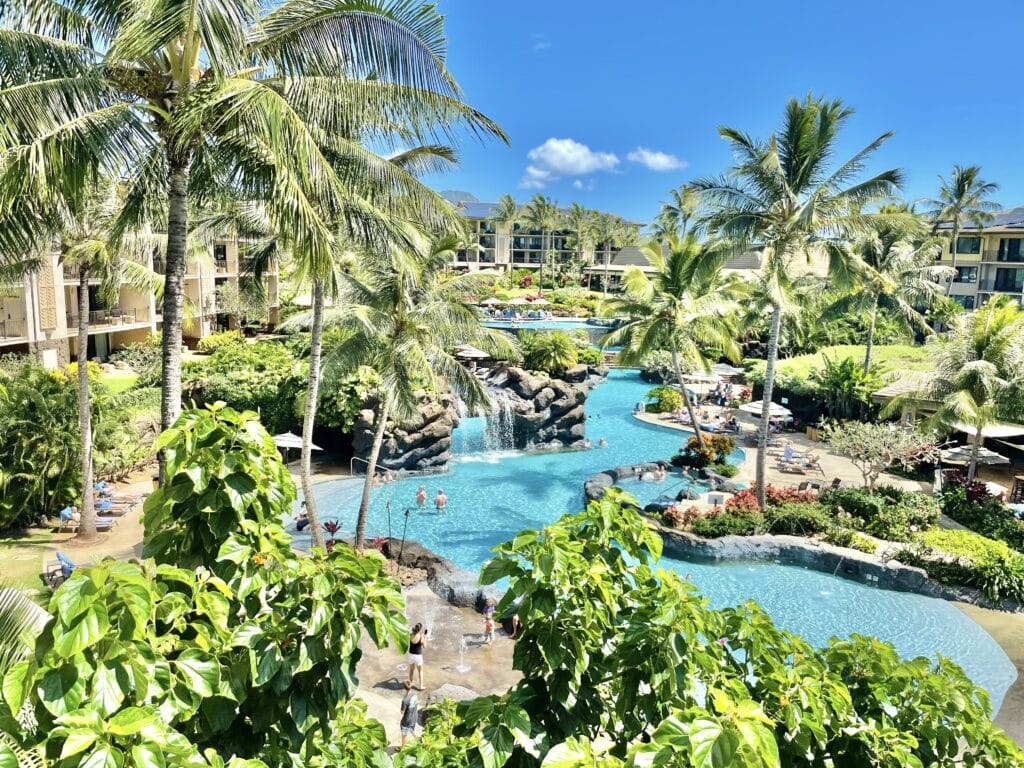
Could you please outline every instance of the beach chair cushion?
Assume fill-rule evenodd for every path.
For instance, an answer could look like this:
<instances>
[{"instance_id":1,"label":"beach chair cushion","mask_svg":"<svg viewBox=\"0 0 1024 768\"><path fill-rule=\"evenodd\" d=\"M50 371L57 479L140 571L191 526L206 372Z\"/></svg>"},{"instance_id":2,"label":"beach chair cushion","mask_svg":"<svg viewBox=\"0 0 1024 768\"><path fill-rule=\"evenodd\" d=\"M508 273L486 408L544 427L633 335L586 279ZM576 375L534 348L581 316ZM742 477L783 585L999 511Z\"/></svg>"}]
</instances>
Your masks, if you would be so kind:
<instances>
[{"instance_id":1,"label":"beach chair cushion","mask_svg":"<svg viewBox=\"0 0 1024 768\"><path fill-rule=\"evenodd\" d=\"M63 579L68 579L77 567L77 565L61 552L57 551L56 556L59 563Z\"/></svg>"}]
</instances>

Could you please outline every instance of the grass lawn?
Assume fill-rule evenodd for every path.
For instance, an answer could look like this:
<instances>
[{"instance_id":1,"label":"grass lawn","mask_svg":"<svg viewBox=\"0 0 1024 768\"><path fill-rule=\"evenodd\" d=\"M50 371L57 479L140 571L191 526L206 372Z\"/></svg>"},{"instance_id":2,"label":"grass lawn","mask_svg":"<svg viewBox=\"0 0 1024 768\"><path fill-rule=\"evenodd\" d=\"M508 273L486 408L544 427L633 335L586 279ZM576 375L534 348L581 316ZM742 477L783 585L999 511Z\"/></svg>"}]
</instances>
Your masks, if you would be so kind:
<instances>
[{"instance_id":1,"label":"grass lawn","mask_svg":"<svg viewBox=\"0 0 1024 768\"><path fill-rule=\"evenodd\" d=\"M872 354L872 370L877 372L892 371L928 371L931 367L928 361L928 350L925 346L903 345L875 345ZM779 369L805 379L812 370L823 368L823 356L838 361L851 356L859 362L863 362L865 347L861 345L840 345L821 350L813 354L797 356L779 361Z\"/></svg>"},{"instance_id":2,"label":"grass lawn","mask_svg":"<svg viewBox=\"0 0 1024 768\"><path fill-rule=\"evenodd\" d=\"M104 372L100 374L100 381L107 386L112 393L120 393L132 387L139 377L132 371L116 370L111 372Z\"/></svg>"},{"instance_id":3,"label":"grass lawn","mask_svg":"<svg viewBox=\"0 0 1024 768\"><path fill-rule=\"evenodd\" d=\"M34 593L44 589L40 576L43 566L45 546L55 537L52 529L31 528L0 538L0 560L3 564L2 577L3 583Z\"/></svg>"}]
</instances>

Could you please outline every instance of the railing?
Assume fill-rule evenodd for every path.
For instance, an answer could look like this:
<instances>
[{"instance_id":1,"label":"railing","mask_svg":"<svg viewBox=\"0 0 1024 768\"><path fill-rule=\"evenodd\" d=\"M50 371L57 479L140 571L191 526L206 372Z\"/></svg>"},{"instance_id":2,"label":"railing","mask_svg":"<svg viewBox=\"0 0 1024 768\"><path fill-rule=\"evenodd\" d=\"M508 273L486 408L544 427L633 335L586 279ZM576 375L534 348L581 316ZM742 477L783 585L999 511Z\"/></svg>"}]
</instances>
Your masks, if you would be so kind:
<instances>
[{"instance_id":1,"label":"railing","mask_svg":"<svg viewBox=\"0 0 1024 768\"><path fill-rule=\"evenodd\" d=\"M990 279L979 282L979 291L988 292L998 292L1019 294L1024 292L1024 285L1013 283L1004 282L997 279Z\"/></svg>"},{"instance_id":2,"label":"railing","mask_svg":"<svg viewBox=\"0 0 1024 768\"><path fill-rule=\"evenodd\" d=\"M62 266L63 276L65 280L79 280L79 268L77 265L64 263Z\"/></svg>"},{"instance_id":3,"label":"railing","mask_svg":"<svg viewBox=\"0 0 1024 768\"><path fill-rule=\"evenodd\" d=\"M543 264L543 257L539 254L520 255L513 254L512 262L516 264Z\"/></svg>"},{"instance_id":4,"label":"railing","mask_svg":"<svg viewBox=\"0 0 1024 768\"><path fill-rule=\"evenodd\" d=\"M496 258L494 252L484 252L479 254L479 263L489 263L494 264Z\"/></svg>"},{"instance_id":5,"label":"railing","mask_svg":"<svg viewBox=\"0 0 1024 768\"><path fill-rule=\"evenodd\" d=\"M228 270L228 263L226 259L215 259L215 270L219 273L226 273Z\"/></svg>"},{"instance_id":6,"label":"railing","mask_svg":"<svg viewBox=\"0 0 1024 768\"><path fill-rule=\"evenodd\" d=\"M88 320L90 326L128 325L148 321L148 313L133 309L103 309L89 312ZM69 330L77 327L80 315L68 313L66 319Z\"/></svg>"},{"instance_id":7,"label":"railing","mask_svg":"<svg viewBox=\"0 0 1024 768\"><path fill-rule=\"evenodd\" d=\"M18 338L26 336L26 327L25 320L7 319L9 320L0 320L0 338Z\"/></svg>"}]
</instances>

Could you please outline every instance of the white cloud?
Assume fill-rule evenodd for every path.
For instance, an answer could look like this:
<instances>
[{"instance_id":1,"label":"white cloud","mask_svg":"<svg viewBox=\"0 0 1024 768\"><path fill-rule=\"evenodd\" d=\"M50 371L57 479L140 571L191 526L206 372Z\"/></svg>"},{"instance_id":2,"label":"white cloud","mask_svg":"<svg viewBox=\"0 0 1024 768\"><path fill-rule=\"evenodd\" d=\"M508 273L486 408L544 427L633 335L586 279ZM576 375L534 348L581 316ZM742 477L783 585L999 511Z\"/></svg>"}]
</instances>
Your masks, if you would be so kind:
<instances>
[{"instance_id":1,"label":"white cloud","mask_svg":"<svg viewBox=\"0 0 1024 768\"><path fill-rule=\"evenodd\" d=\"M628 160L640 164L653 171L663 172L682 169L688 166L686 162L671 154L639 146L627 155Z\"/></svg>"},{"instance_id":2,"label":"white cloud","mask_svg":"<svg viewBox=\"0 0 1024 768\"><path fill-rule=\"evenodd\" d=\"M532 50L539 51L551 48L552 44L548 38L546 33L540 32L538 33L531 33L530 37L533 41L532 46Z\"/></svg>"},{"instance_id":3,"label":"white cloud","mask_svg":"<svg viewBox=\"0 0 1024 768\"><path fill-rule=\"evenodd\" d=\"M573 181L572 185L574 189L588 191L593 191L597 186L596 182L592 180L585 182L579 178Z\"/></svg>"},{"instance_id":4,"label":"white cloud","mask_svg":"<svg viewBox=\"0 0 1024 768\"><path fill-rule=\"evenodd\" d=\"M520 185L527 188L540 188L551 182L563 177L583 175L599 171L610 171L615 169L621 160L614 153L594 151L586 145L569 138L551 138L528 152L528 157L531 162L526 169Z\"/></svg>"}]
</instances>

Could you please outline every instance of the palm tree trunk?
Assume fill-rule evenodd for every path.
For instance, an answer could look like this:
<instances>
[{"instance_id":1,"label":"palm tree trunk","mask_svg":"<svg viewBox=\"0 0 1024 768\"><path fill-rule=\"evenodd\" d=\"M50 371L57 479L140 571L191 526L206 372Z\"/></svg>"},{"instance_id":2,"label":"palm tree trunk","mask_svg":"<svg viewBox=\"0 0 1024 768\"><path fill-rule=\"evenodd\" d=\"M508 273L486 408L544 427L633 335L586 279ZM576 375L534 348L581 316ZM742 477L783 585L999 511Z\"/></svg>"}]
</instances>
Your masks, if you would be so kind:
<instances>
[{"instance_id":1,"label":"palm tree trunk","mask_svg":"<svg viewBox=\"0 0 1024 768\"><path fill-rule=\"evenodd\" d=\"M697 415L684 383L676 343L674 339L672 342L672 355L674 368L680 392L689 415L696 440L700 449L704 448L704 442Z\"/></svg>"},{"instance_id":2,"label":"palm tree trunk","mask_svg":"<svg viewBox=\"0 0 1024 768\"><path fill-rule=\"evenodd\" d=\"M318 399L324 318L323 280L318 279L313 281L312 302L313 314L311 332L310 365L303 422L300 468L300 481L307 510L312 546L325 549L323 530L319 517L311 476L311 463L312 443Z\"/></svg>"},{"instance_id":3,"label":"palm tree trunk","mask_svg":"<svg viewBox=\"0 0 1024 768\"><path fill-rule=\"evenodd\" d=\"M78 309L79 314L77 343L78 347L78 399L82 479L82 500L77 538L84 541L94 540L97 535L97 525L92 464L92 444L90 398L88 374L88 338L90 306L88 288L88 268L83 265L79 268Z\"/></svg>"},{"instance_id":4,"label":"palm tree trunk","mask_svg":"<svg viewBox=\"0 0 1024 768\"><path fill-rule=\"evenodd\" d=\"M875 331L877 316L878 297L876 295L870 311L870 320L867 334L865 356L863 366L865 375L869 372L870 366L873 343L873 336Z\"/></svg>"},{"instance_id":5,"label":"palm tree trunk","mask_svg":"<svg viewBox=\"0 0 1024 768\"><path fill-rule=\"evenodd\" d=\"M954 220L953 227L953 231L951 249L951 267L954 272L947 284L945 294L948 298L951 292L951 288L956 276L955 274L957 263L958 234L960 229L958 220Z\"/></svg>"},{"instance_id":6,"label":"palm tree trunk","mask_svg":"<svg viewBox=\"0 0 1024 768\"><path fill-rule=\"evenodd\" d=\"M363 549L365 545L365 533L371 490L376 472L377 462L383 439L391 404L391 394L385 394L383 398L375 427L374 439L368 459L366 474L357 520L354 545L358 549Z\"/></svg>"},{"instance_id":7,"label":"palm tree trunk","mask_svg":"<svg viewBox=\"0 0 1024 768\"><path fill-rule=\"evenodd\" d=\"M167 239L162 329L162 353L161 431L166 430L174 423L181 411L181 365L182 319L184 300L184 280L186 269L186 248L188 229L188 193L189 165L188 160L172 164L169 174ZM159 456L161 481L165 480L163 454Z\"/></svg>"},{"instance_id":8,"label":"palm tree trunk","mask_svg":"<svg viewBox=\"0 0 1024 768\"><path fill-rule=\"evenodd\" d=\"M763 406L759 426L757 459L756 466L756 489L758 505L763 510L766 502L767 470L767 444L771 405L778 352L782 310L780 305L773 305L763 391Z\"/></svg>"},{"instance_id":9,"label":"palm tree trunk","mask_svg":"<svg viewBox=\"0 0 1024 768\"><path fill-rule=\"evenodd\" d=\"M983 439L981 425L976 425L976 433L971 452L971 457L968 469L968 474L967 478L969 482L974 481L977 473L978 456Z\"/></svg>"}]
</instances>

